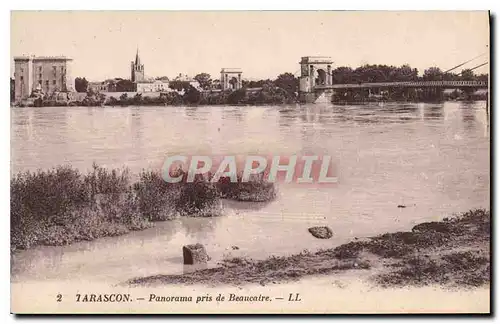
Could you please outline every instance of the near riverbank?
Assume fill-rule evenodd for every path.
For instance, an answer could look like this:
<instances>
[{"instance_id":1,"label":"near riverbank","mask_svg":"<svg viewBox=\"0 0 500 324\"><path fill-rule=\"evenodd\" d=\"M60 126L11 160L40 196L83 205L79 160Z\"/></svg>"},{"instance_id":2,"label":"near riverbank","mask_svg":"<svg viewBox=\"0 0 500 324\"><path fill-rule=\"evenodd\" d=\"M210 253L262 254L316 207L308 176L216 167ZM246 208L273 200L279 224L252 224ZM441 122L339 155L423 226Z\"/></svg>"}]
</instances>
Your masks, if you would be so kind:
<instances>
[{"instance_id":1,"label":"near riverbank","mask_svg":"<svg viewBox=\"0 0 500 324\"><path fill-rule=\"evenodd\" d=\"M24 250L39 245L57 246L66 245L81 241L91 241L98 238L123 235L133 231L142 230L153 226L154 222L170 220L180 217L214 217L223 214L221 199L263 202L274 200L276 193L275 185L257 177L253 178L247 183L228 183L227 177L221 177L218 182L212 182L207 178L201 177L195 178L193 182L186 181L187 173L179 171L184 180L178 183L166 183L159 171L142 171L133 181L128 169L107 169L94 165L93 169L85 173L69 166L60 166L53 169L34 172L19 173L11 179L10 195L11 225L11 251Z\"/></svg>"},{"instance_id":2,"label":"near riverbank","mask_svg":"<svg viewBox=\"0 0 500 324\"><path fill-rule=\"evenodd\" d=\"M125 284L132 286L189 284L204 285L236 285L255 284L266 285L294 281L314 275L341 274L353 269L368 274L370 281L382 287L439 285L447 287L477 287L489 285L490 279L490 212L482 209L470 211L458 216L446 218L439 222L427 222L414 226L410 232L389 233L365 239L358 239L331 249L321 250L314 253L306 251L292 256L274 257L259 261L236 258L223 261L219 267L201 270L180 275L159 275L132 279Z\"/></svg>"}]
</instances>

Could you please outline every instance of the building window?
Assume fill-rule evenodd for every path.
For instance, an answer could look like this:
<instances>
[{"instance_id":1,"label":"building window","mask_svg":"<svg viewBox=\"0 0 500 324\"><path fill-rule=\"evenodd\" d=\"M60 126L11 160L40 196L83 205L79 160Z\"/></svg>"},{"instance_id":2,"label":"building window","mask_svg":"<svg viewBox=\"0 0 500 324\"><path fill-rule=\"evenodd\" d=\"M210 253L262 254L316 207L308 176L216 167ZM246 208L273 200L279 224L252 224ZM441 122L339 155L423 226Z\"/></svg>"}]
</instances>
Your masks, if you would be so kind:
<instances>
[{"instance_id":1,"label":"building window","mask_svg":"<svg viewBox=\"0 0 500 324\"><path fill-rule=\"evenodd\" d=\"M23 79L23 76L20 76L20 80L23 81L24 77Z\"/></svg>"},{"instance_id":2,"label":"building window","mask_svg":"<svg viewBox=\"0 0 500 324\"><path fill-rule=\"evenodd\" d=\"M24 71L24 69L22 68L20 68L20 72L23 73Z\"/></svg>"},{"instance_id":3,"label":"building window","mask_svg":"<svg viewBox=\"0 0 500 324\"><path fill-rule=\"evenodd\" d=\"M46 80L45 83L48 88L49 85L49 80Z\"/></svg>"},{"instance_id":4,"label":"building window","mask_svg":"<svg viewBox=\"0 0 500 324\"><path fill-rule=\"evenodd\" d=\"M52 67L53 73L53 74L55 77L57 72L56 71L57 67L55 66Z\"/></svg>"},{"instance_id":5,"label":"building window","mask_svg":"<svg viewBox=\"0 0 500 324\"><path fill-rule=\"evenodd\" d=\"M39 73L40 72L42 72L42 68L40 65L38 68Z\"/></svg>"},{"instance_id":6,"label":"building window","mask_svg":"<svg viewBox=\"0 0 500 324\"><path fill-rule=\"evenodd\" d=\"M38 77L40 79L42 79L42 74L39 74Z\"/></svg>"},{"instance_id":7,"label":"building window","mask_svg":"<svg viewBox=\"0 0 500 324\"><path fill-rule=\"evenodd\" d=\"M53 80L52 83L54 85L56 85L56 80Z\"/></svg>"}]
</instances>

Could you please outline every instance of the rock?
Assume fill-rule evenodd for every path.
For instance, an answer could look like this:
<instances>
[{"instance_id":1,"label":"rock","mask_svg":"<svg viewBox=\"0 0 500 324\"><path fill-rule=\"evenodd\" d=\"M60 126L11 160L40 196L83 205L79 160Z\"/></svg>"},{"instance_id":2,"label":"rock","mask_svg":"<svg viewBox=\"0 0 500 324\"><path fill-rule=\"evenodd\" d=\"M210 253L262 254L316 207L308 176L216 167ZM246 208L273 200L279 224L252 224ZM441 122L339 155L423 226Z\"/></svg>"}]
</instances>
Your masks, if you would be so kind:
<instances>
[{"instance_id":1,"label":"rock","mask_svg":"<svg viewBox=\"0 0 500 324\"><path fill-rule=\"evenodd\" d=\"M328 227L324 226L319 226L315 227L312 227L308 229L309 231L314 237L322 239L327 239L331 238L333 234L332 230Z\"/></svg>"},{"instance_id":2,"label":"rock","mask_svg":"<svg viewBox=\"0 0 500 324\"><path fill-rule=\"evenodd\" d=\"M209 257L203 245L199 243L195 244L194 244L183 246L183 254L184 264L201 264L206 263L209 259Z\"/></svg>"}]
</instances>

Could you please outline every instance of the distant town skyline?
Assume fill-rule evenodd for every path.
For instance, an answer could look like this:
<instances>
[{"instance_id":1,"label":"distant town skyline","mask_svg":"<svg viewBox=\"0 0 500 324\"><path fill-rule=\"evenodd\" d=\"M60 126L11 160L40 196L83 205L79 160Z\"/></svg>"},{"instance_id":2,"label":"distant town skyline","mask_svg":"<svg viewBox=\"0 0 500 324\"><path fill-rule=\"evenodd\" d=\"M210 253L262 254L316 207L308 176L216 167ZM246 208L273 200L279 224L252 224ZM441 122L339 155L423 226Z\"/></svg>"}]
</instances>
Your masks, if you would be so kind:
<instances>
[{"instance_id":1,"label":"distant town skyline","mask_svg":"<svg viewBox=\"0 0 500 324\"><path fill-rule=\"evenodd\" d=\"M302 56L329 56L334 60L333 68L340 66L356 67L365 64L409 65L418 69L420 75L428 67L436 66L446 70L478 55L485 54L462 68L470 68L489 61L489 20L487 11L463 12L330 12L229 11L223 12L139 11L12 11L11 16L11 76L13 76L13 57L22 55L55 56L63 55L73 59L72 77L84 77L91 81L100 81L115 77L130 78L130 62L134 60L137 48L147 77L169 76L174 77L180 73L193 76L202 72L209 73L214 80L219 78L221 68L241 68L245 79L271 79L284 72L298 73L300 68L299 61ZM475 70L475 73L488 73L489 64Z\"/></svg>"}]
</instances>

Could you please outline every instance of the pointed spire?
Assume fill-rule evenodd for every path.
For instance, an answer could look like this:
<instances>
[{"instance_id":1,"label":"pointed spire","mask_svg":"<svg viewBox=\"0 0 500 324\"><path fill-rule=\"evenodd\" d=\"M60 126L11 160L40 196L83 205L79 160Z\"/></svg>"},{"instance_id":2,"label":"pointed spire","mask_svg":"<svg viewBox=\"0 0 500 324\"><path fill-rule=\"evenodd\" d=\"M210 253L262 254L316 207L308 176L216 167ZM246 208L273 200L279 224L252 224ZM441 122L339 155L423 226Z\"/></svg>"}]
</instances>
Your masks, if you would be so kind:
<instances>
[{"instance_id":1,"label":"pointed spire","mask_svg":"<svg viewBox=\"0 0 500 324\"><path fill-rule=\"evenodd\" d=\"M135 64L136 66L140 65L139 53L138 46L137 47L136 56L135 60Z\"/></svg>"}]
</instances>

